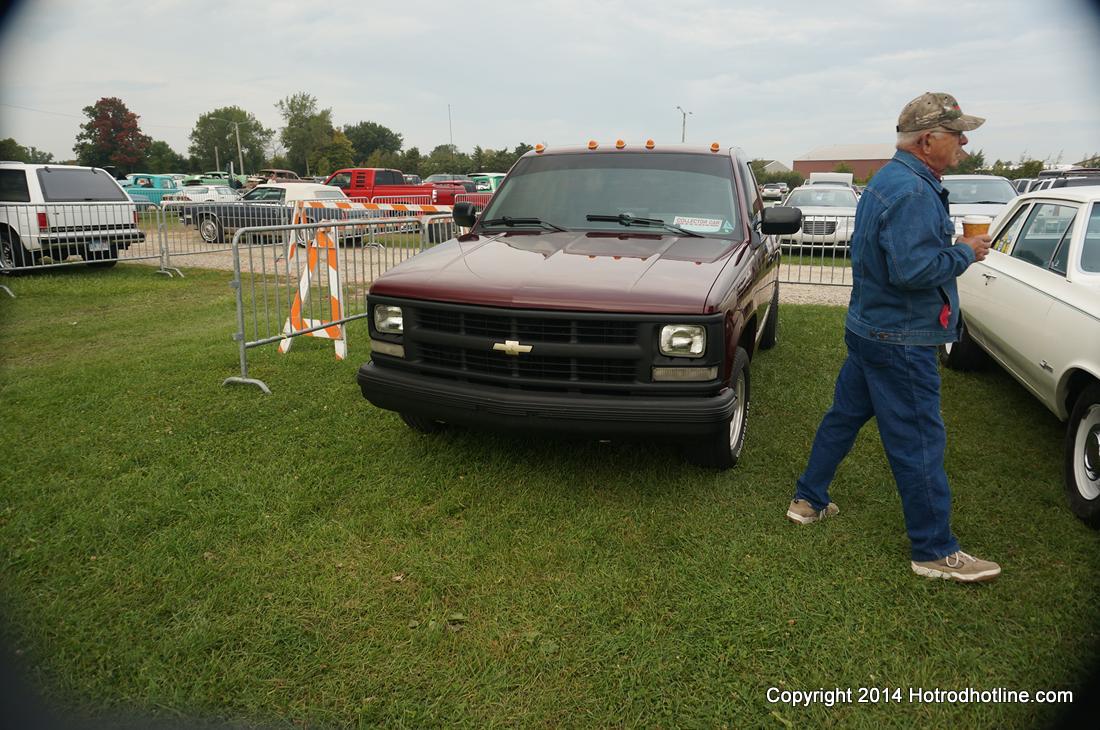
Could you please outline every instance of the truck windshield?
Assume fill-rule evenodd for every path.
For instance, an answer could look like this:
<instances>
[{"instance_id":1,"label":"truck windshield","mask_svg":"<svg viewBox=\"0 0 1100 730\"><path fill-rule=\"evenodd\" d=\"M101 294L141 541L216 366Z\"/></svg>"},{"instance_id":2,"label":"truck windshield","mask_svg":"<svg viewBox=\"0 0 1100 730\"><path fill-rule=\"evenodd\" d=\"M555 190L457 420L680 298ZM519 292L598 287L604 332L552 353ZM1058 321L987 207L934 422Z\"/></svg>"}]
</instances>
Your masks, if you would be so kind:
<instances>
[{"instance_id":1,"label":"truck windshield","mask_svg":"<svg viewBox=\"0 0 1100 730\"><path fill-rule=\"evenodd\" d=\"M733 169L729 157L674 153L615 153L566 154L521 158L504 184L497 192L482 216L483 220L536 217L572 229L625 231L618 215L655 220L693 232L722 237L741 236L741 226L733 189ZM590 213L598 213L597 220L589 218Z\"/></svg>"}]
</instances>

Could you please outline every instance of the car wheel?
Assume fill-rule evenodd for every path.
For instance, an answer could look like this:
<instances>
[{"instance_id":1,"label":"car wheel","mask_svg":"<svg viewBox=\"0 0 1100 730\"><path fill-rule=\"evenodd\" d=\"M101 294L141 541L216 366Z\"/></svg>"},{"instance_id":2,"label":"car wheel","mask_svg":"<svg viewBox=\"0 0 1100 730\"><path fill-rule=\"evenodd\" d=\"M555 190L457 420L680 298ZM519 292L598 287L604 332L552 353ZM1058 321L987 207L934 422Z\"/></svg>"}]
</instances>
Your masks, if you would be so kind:
<instances>
[{"instance_id":1,"label":"car wheel","mask_svg":"<svg viewBox=\"0 0 1100 730\"><path fill-rule=\"evenodd\" d=\"M1086 388L1077 399L1068 421L1065 448L1064 486L1071 511L1084 522L1094 528L1100 528L1100 384L1094 383Z\"/></svg>"},{"instance_id":2,"label":"car wheel","mask_svg":"<svg viewBox=\"0 0 1100 730\"><path fill-rule=\"evenodd\" d=\"M779 312L779 285L776 283L768 313L764 326L759 345L762 350L770 349L776 345L778 339L777 336Z\"/></svg>"},{"instance_id":3,"label":"car wheel","mask_svg":"<svg viewBox=\"0 0 1100 730\"><path fill-rule=\"evenodd\" d=\"M0 268L7 269L35 266L38 262L40 255L29 252L23 245L18 235L10 230L0 232ZM7 273L18 274L18 271L11 271Z\"/></svg>"},{"instance_id":4,"label":"car wheel","mask_svg":"<svg viewBox=\"0 0 1100 730\"><path fill-rule=\"evenodd\" d=\"M444 424L439 421L406 413L400 413L399 415L402 421L409 427L414 430L424 434L433 434L439 432L444 428Z\"/></svg>"},{"instance_id":5,"label":"car wheel","mask_svg":"<svg viewBox=\"0 0 1100 730\"><path fill-rule=\"evenodd\" d=\"M962 322L959 340L953 343L946 343L939 346L939 359L942 364L953 370L966 371L978 370L988 362L988 356L974 340L971 336L965 322Z\"/></svg>"},{"instance_id":6,"label":"car wheel","mask_svg":"<svg viewBox=\"0 0 1100 730\"><path fill-rule=\"evenodd\" d=\"M198 228L200 236L205 243L223 243L223 231L220 222L216 216L208 215L201 218L199 222Z\"/></svg>"},{"instance_id":7,"label":"car wheel","mask_svg":"<svg viewBox=\"0 0 1100 730\"><path fill-rule=\"evenodd\" d=\"M700 466L721 469L728 469L736 465L739 460L745 441L750 400L749 357L743 348L737 347L730 381L736 395L736 401L733 414L720 430L686 447L685 456L687 460Z\"/></svg>"}]
</instances>

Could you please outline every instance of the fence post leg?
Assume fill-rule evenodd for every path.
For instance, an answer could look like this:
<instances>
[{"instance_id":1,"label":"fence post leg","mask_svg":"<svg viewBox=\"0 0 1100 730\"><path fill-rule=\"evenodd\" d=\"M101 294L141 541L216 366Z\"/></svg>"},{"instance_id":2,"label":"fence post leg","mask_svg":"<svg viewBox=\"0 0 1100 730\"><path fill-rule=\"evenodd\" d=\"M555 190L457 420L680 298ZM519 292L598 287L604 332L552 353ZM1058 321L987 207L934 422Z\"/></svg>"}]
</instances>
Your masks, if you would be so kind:
<instances>
[{"instance_id":1,"label":"fence post leg","mask_svg":"<svg viewBox=\"0 0 1100 730\"><path fill-rule=\"evenodd\" d=\"M232 338L238 342L241 373L239 377L228 377L223 382L223 386L231 384L245 384L254 385L266 394L271 395L271 391L263 381L248 377L247 352L247 346L245 332L244 309L238 233L234 237L232 245L234 265L234 278L229 285L235 290L237 325L237 331Z\"/></svg>"},{"instance_id":2,"label":"fence post leg","mask_svg":"<svg viewBox=\"0 0 1100 730\"><path fill-rule=\"evenodd\" d=\"M171 278L174 272L184 279L183 273L177 268L171 267L170 262L170 255L168 246L167 225L167 210L163 207L157 206L157 215L158 223L157 227L161 260L161 264L158 273L165 274Z\"/></svg>"},{"instance_id":3,"label":"fence post leg","mask_svg":"<svg viewBox=\"0 0 1100 730\"><path fill-rule=\"evenodd\" d=\"M14 294L8 287L4 285L0 285L0 290L2 290L8 294L11 298L17 298Z\"/></svg>"}]
</instances>

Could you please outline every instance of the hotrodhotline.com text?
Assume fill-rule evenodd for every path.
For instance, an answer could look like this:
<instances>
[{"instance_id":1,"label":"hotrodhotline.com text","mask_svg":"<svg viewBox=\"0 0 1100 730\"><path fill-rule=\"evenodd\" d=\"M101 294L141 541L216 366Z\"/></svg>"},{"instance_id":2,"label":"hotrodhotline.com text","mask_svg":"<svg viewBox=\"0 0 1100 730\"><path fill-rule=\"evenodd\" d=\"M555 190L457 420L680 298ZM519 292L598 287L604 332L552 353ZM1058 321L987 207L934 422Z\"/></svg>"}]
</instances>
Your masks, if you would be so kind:
<instances>
[{"instance_id":1,"label":"hotrodhotline.com text","mask_svg":"<svg viewBox=\"0 0 1100 730\"><path fill-rule=\"evenodd\" d=\"M807 707L813 705L832 707L839 704L912 704L916 703L939 704L994 703L1073 703L1073 692L1066 690L1044 690L1030 691L999 688L984 690L969 688L947 690L941 689L881 687L838 688L806 690L795 690L770 687L766 693L767 703Z\"/></svg>"}]
</instances>

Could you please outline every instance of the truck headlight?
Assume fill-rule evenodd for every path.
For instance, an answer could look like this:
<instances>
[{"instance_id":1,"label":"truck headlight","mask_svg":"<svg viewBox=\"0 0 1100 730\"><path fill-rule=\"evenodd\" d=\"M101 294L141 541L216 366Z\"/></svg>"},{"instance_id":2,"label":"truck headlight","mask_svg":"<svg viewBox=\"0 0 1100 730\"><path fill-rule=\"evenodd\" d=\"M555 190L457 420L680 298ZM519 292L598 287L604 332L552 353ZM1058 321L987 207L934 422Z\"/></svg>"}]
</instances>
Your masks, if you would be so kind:
<instances>
[{"instance_id":1,"label":"truck headlight","mask_svg":"<svg viewBox=\"0 0 1100 730\"><path fill-rule=\"evenodd\" d=\"M388 334L403 334L403 313L401 308L397 306L387 305L375 305L373 312L374 323L377 331Z\"/></svg>"},{"instance_id":2,"label":"truck headlight","mask_svg":"<svg viewBox=\"0 0 1100 730\"><path fill-rule=\"evenodd\" d=\"M706 349L706 332L705 327L698 325L666 325L661 329L659 346L661 354L672 357L689 357L693 358L702 357Z\"/></svg>"}]
</instances>

